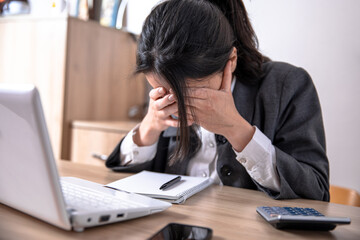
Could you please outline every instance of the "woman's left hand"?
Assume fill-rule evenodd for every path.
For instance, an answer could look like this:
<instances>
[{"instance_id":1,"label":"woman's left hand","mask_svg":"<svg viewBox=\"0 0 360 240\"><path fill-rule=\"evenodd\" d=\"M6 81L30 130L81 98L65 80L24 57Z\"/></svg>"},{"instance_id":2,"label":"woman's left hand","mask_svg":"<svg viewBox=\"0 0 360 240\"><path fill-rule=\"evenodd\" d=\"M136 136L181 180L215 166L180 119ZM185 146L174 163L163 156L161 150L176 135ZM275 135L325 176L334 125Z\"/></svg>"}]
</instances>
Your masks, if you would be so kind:
<instances>
[{"instance_id":1,"label":"woman's left hand","mask_svg":"<svg viewBox=\"0 0 360 240\"><path fill-rule=\"evenodd\" d=\"M231 68L231 61L228 61L223 73L220 89L215 89L204 87L196 87L188 89L187 110L189 120L193 121L190 109L191 108L196 118L196 123L211 132L225 136L236 150L241 151L251 139L254 132L254 128L240 115L235 106L234 100L232 95L231 88L232 75Z\"/></svg>"}]
</instances>

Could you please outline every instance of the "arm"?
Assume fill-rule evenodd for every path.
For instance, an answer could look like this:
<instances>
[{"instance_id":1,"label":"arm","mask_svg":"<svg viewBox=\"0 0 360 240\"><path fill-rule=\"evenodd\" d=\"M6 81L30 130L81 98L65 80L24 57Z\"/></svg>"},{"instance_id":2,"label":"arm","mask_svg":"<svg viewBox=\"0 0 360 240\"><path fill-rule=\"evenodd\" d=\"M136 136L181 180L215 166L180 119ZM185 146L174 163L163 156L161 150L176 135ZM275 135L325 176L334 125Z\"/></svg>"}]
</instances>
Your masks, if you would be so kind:
<instances>
[{"instance_id":1,"label":"arm","mask_svg":"<svg viewBox=\"0 0 360 240\"><path fill-rule=\"evenodd\" d=\"M272 196L279 199L282 198L297 197L315 199L329 201L329 166L326 154L325 140L325 136L320 105L316 90L310 77L303 69L296 69L289 73L284 82L280 101L278 122L273 141L276 152L276 160L277 170L280 178L281 186L281 193Z\"/></svg>"},{"instance_id":2,"label":"arm","mask_svg":"<svg viewBox=\"0 0 360 240\"><path fill-rule=\"evenodd\" d=\"M123 172L139 172L143 170L162 172L164 171L166 163L168 151L167 151L169 143L170 137L163 137L164 132L162 132L156 145L155 153L155 157L151 159L147 158L144 162L133 164L128 164L122 165L120 155L121 157L121 145L125 139L122 139L120 143L116 147L108 158L106 162L106 166L114 171ZM141 148L143 147L138 147Z\"/></svg>"},{"instance_id":3,"label":"arm","mask_svg":"<svg viewBox=\"0 0 360 240\"><path fill-rule=\"evenodd\" d=\"M278 65L265 83L264 83L256 101L256 109L261 110L255 112L256 119L253 124L257 125L271 141L275 151L275 157L274 168L279 179L280 185L278 191L274 191L255 181L257 188L265 192L270 196L276 199L299 198L306 198L327 201L329 200L329 169L325 146L325 137L320 104L316 90L310 77L304 70L292 67L290 68L285 65ZM262 152L260 151L255 154L249 153L246 157L250 163L254 160L259 161L255 156ZM254 178L249 170L249 166L243 164L250 175ZM244 152L248 151L245 147ZM273 72L282 73L277 74Z\"/></svg>"},{"instance_id":4,"label":"arm","mask_svg":"<svg viewBox=\"0 0 360 240\"><path fill-rule=\"evenodd\" d=\"M267 136L264 135L259 129L255 127L256 129L252 139L243 150L242 152L238 152L233 148L236 155L236 160L243 165L247 172L251 177L258 185L271 190L274 192L280 192L280 181L279 176L276 169L276 159L275 148Z\"/></svg>"},{"instance_id":5,"label":"arm","mask_svg":"<svg viewBox=\"0 0 360 240\"><path fill-rule=\"evenodd\" d=\"M135 133L138 131L139 125L133 129L129 132L122 142L120 148L120 164L124 166L128 165L144 163L144 162L149 161L154 158L154 157L156 153L157 141L153 144L148 146L138 146L133 140L133 136L137 134Z\"/></svg>"},{"instance_id":6,"label":"arm","mask_svg":"<svg viewBox=\"0 0 360 240\"><path fill-rule=\"evenodd\" d=\"M273 164L273 172L270 176L277 177L281 187L269 188L258 183L250 165L243 164L258 188L276 199L287 198L306 198L322 200L329 200L328 185L328 162L325 150L325 140L320 105L315 88L310 77L304 70L283 64L278 64L261 87L254 107L252 103L253 99L247 99L251 102L242 102L240 108L255 108L255 112L249 111L252 115L246 116L248 120L255 116L252 123L262 130L272 143L276 160ZM191 100L189 105L194 108L200 125L208 130L226 137L235 152L243 152L253 137L254 129L248 121L243 118L235 108L230 89L229 70L228 65L224 71L222 86L219 91L205 88L191 89ZM248 157L258 164L259 170L263 164L250 152ZM272 165L269 160L266 165ZM226 184L232 185L231 181ZM242 183L236 185L242 186Z\"/></svg>"},{"instance_id":7,"label":"arm","mask_svg":"<svg viewBox=\"0 0 360 240\"><path fill-rule=\"evenodd\" d=\"M132 172L138 172L142 170L150 170L151 166L151 159L155 156L157 143L150 146L140 147L136 145L133 141L133 130L128 133L126 137L123 138L120 142L115 148L106 161L106 167L110 168L115 171Z\"/></svg>"},{"instance_id":8,"label":"arm","mask_svg":"<svg viewBox=\"0 0 360 240\"><path fill-rule=\"evenodd\" d=\"M149 95L150 99L148 112L140 124L127 134L127 136L123 139L121 141L107 159L106 166L116 171L127 171L136 172L145 169L149 169L152 163L151 162L157 152L156 149L159 137L163 131L170 126L177 126L177 120L171 118L170 115L177 112L177 105L172 94L166 94L166 89L161 86L150 91Z\"/></svg>"}]
</instances>

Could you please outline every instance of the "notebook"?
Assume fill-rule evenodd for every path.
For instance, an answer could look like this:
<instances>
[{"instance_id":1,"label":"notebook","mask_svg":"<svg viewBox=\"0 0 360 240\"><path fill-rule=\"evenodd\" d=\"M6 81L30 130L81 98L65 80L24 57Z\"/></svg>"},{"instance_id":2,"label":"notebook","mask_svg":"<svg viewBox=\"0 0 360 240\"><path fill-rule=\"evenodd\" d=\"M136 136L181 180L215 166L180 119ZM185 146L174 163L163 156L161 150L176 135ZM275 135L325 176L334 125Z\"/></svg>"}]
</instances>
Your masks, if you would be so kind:
<instances>
[{"instance_id":1,"label":"notebook","mask_svg":"<svg viewBox=\"0 0 360 240\"><path fill-rule=\"evenodd\" d=\"M112 190L94 182L72 177L59 177L48 134L38 91L31 85L0 84L0 203L11 207L40 219L61 228L68 230L82 231L86 228L135 218L163 211L172 205L170 203L136 194Z\"/></svg>"},{"instance_id":2,"label":"notebook","mask_svg":"<svg viewBox=\"0 0 360 240\"><path fill-rule=\"evenodd\" d=\"M178 175L154 172L144 170L136 174L123 179L118 180L113 182L106 185L107 187L124 191L136 193L143 195L168 201L172 203L183 203L190 197L206 188L212 184L212 180L208 177L205 178L203 177L181 176L181 180L172 186L164 190L160 190L160 187L165 183L178 176Z\"/></svg>"}]
</instances>

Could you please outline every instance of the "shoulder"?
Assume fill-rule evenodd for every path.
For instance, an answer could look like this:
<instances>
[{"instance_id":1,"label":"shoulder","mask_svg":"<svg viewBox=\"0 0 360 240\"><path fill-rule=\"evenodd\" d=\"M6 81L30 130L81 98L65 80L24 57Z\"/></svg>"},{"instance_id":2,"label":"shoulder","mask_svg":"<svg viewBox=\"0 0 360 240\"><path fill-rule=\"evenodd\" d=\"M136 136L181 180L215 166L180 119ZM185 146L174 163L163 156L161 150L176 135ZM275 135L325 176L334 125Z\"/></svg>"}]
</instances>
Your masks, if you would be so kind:
<instances>
[{"instance_id":1,"label":"shoulder","mask_svg":"<svg viewBox=\"0 0 360 240\"><path fill-rule=\"evenodd\" d=\"M263 95L270 96L275 96L278 102L280 112L284 111L290 107L296 107L300 110L303 111L311 109L320 109L320 105L317 92L314 84L309 74L303 68L297 67L287 63L279 62L269 62L264 64L264 75L262 79L260 88L262 92L267 92ZM269 93L270 90L274 93Z\"/></svg>"},{"instance_id":2,"label":"shoulder","mask_svg":"<svg viewBox=\"0 0 360 240\"><path fill-rule=\"evenodd\" d=\"M263 64L263 75L259 82L257 94L258 99L269 104L270 102L272 106L279 106L279 110L284 109L290 104L301 104L306 105L312 102L317 102L317 92L310 76L304 69L284 62L278 62L270 61Z\"/></svg>"},{"instance_id":3,"label":"shoulder","mask_svg":"<svg viewBox=\"0 0 360 240\"><path fill-rule=\"evenodd\" d=\"M282 89L285 88L288 90L294 90L303 87L310 86L314 86L311 78L307 71L302 68L294 66L288 63L280 62L270 61L263 64L263 75L260 82L262 84L268 85L272 85Z\"/></svg>"}]
</instances>

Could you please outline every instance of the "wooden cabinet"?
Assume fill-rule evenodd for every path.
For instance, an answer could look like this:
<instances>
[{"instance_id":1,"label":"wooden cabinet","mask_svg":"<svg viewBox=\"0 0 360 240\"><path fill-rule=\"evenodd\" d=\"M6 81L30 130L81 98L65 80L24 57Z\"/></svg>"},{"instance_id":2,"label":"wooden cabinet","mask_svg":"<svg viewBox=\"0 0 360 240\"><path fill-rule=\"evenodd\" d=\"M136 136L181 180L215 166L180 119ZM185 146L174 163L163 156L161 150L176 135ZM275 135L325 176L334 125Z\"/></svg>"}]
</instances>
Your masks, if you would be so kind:
<instances>
[{"instance_id":1,"label":"wooden cabinet","mask_svg":"<svg viewBox=\"0 0 360 240\"><path fill-rule=\"evenodd\" d=\"M101 122L95 121L74 121L72 125L71 157L72 161L101 166L104 166L104 161L99 159L92 156L94 154L100 154L109 155L122 138L133 128L135 127L138 122L122 121Z\"/></svg>"},{"instance_id":2,"label":"wooden cabinet","mask_svg":"<svg viewBox=\"0 0 360 240\"><path fill-rule=\"evenodd\" d=\"M39 90L42 99L42 103L55 156L57 159L60 155L61 142L63 123L63 113L65 97L64 95L65 79L65 71L67 20L67 17L37 18L23 16L21 17L8 17L0 18L0 82L23 83L32 83L36 85Z\"/></svg>"},{"instance_id":3,"label":"wooden cabinet","mask_svg":"<svg viewBox=\"0 0 360 240\"><path fill-rule=\"evenodd\" d=\"M0 18L0 82L34 83L38 87L41 97L51 140L56 158L71 159L71 125L73 121L80 120L113 121L124 121L141 119L141 111L146 98L144 77L142 75L134 76L136 45L135 38L131 35L116 29L104 27L95 22L84 21L66 16L48 17L13 16L13 17ZM133 117L129 117L129 109L134 107L140 109L139 114Z\"/></svg>"}]
</instances>

